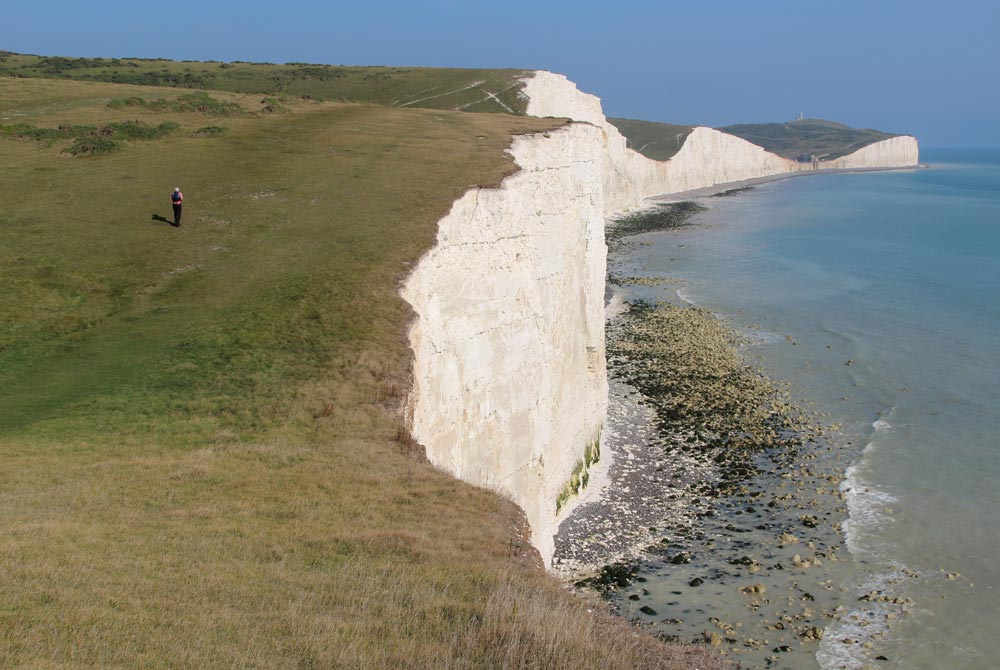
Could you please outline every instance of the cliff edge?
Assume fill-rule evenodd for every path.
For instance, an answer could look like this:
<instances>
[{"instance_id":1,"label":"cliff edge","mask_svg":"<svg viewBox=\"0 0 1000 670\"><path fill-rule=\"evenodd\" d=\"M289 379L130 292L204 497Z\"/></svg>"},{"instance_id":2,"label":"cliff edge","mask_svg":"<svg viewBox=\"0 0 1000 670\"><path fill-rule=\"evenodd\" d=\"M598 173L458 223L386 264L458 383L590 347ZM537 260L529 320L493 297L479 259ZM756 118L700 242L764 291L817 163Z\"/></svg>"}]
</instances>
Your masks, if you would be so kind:
<instances>
[{"instance_id":1,"label":"cliff edge","mask_svg":"<svg viewBox=\"0 0 1000 670\"><path fill-rule=\"evenodd\" d=\"M422 258L405 285L403 296L417 313L409 336L415 355L408 413L411 434L424 446L429 461L460 479L491 489L515 501L524 510L532 529L532 540L548 566L551 559L558 498L588 449L598 440L607 405L603 308L606 259L603 194L601 186L602 146L599 129L587 124L574 124L556 132L516 138L510 150L521 170L496 189L476 188L466 193L440 222L436 246Z\"/></svg>"},{"instance_id":2,"label":"cliff edge","mask_svg":"<svg viewBox=\"0 0 1000 670\"><path fill-rule=\"evenodd\" d=\"M627 147L627 141L620 131L604 117L599 98L579 91L575 84L562 75L540 71L525 83L524 93L528 96L527 113L531 115L563 117L596 125L602 130L607 154L603 182L608 215L638 206L644 198L705 188L738 181L785 174L811 172L818 169L810 163L801 163L778 155L739 137L706 127L697 127L689 134L678 152L667 161L655 161ZM819 164L822 169L879 169L917 167L919 160L919 147L915 137L903 135L874 143L846 156Z\"/></svg>"},{"instance_id":3,"label":"cliff edge","mask_svg":"<svg viewBox=\"0 0 1000 670\"><path fill-rule=\"evenodd\" d=\"M448 215L440 221L436 246L421 259L401 292L417 314L409 335L414 354L413 381L407 404L408 426L434 465L465 481L492 489L519 504L532 527L532 541L549 567L560 508L566 497L586 485L589 465L595 460L607 406L607 387L604 339L604 301L606 266L605 217L639 206L645 198L756 178L814 170L813 166L783 158L745 140L708 128L696 127L670 161L654 161L626 147L626 139L604 116L598 97L584 93L563 76L540 70L524 82L528 115L566 117L577 122L557 131L515 138L510 150L520 170L496 189L475 188L456 201ZM897 136L823 165L825 169L872 169L917 166L918 149L915 137Z\"/></svg>"}]
</instances>

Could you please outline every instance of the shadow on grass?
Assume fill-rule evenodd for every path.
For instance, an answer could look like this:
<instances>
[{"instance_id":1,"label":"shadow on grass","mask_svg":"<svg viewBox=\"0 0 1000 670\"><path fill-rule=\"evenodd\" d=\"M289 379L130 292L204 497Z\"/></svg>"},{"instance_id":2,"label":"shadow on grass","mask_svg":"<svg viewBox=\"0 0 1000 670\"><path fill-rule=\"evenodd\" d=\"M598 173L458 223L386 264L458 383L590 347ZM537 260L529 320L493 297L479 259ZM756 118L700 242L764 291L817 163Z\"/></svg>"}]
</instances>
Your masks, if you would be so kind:
<instances>
[{"instance_id":1,"label":"shadow on grass","mask_svg":"<svg viewBox=\"0 0 1000 670\"><path fill-rule=\"evenodd\" d=\"M174 222L161 215L157 214L153 214L151 217L151 220L154 221L166 223L172 225L170 226L178 227Z\"/></svg>"}]
</instances>

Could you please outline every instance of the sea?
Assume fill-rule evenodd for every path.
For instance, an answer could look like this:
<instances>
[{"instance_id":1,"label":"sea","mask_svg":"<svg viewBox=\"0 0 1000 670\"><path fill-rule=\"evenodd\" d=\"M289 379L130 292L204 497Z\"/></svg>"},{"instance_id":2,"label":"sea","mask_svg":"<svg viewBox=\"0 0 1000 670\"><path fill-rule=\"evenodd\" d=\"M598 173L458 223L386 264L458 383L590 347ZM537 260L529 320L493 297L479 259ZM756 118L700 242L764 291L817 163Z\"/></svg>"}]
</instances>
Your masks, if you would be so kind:
<instances>
[{"instance_id":1,"label":"sea","mask_svg":"<svg viewBox=\"0 0 1000 670\"><path fill-rule=\"evenodd\" d=\"M697 216L698 227L643 236L642 271L679 280L662 290L717 314L751 339L748 355L771 375L787 382L791 392L837 425L847 449L841 453L844 480L838 484L847 505L841 528L850 560L836 575L835 589L843 595L839 616L824 621L824 637L794 663L803 668L919 668L978 669L996 666L1000 641L1000 297L1000 150L923 150L924 168L901 171L819 174L763 184L744 194L702 200L710 209Z\"/></svg>"}]
</instances>

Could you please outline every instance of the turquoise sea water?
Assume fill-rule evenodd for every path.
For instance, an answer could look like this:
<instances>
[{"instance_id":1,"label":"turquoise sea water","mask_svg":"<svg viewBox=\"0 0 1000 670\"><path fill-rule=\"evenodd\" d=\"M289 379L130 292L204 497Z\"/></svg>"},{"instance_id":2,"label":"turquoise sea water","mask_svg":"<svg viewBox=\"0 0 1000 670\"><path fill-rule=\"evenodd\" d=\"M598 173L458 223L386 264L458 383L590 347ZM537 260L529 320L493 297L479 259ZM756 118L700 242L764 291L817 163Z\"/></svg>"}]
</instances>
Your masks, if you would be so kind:
<instances>
[{"instance_id":1,"label":"turquoise sea water","mask_svg":"<svg viewBox=\"0 0 1000 670\"><path fill-rule=\"evenodd\" d=\"M844 486L850 513L845 536L854 560L842 586L848 589L848 615L828 626L815 658L825 668L991 668L1000 635L1000 411L1000 151L925 151L921 158L932 167L911 171L822 175L767 184L741 196L705 200L713 208L701 217L705 227L656 240L645 260L647 272L682 278L681 297L727 317L736 327L760 326L755 353L770 372L790 382L792 390L840 421L857 450L848 453ZM913 603L904 607L854 598L873 591Z\"/></svg>"}]
</instances>

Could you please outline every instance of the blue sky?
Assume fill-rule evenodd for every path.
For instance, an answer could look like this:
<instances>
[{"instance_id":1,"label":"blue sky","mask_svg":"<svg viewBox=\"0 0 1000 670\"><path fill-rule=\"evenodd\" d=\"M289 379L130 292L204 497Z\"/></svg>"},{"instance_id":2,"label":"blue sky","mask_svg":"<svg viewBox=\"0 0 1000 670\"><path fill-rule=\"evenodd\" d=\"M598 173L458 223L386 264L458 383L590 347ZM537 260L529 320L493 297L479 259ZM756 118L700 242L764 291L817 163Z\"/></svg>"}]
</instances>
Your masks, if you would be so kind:
<instances>
[{"instance_id":1,"label":"blue sky","mask_svg":"<svg viewBox=\"0 0 1000 670\"><path fill-rule=\"evenodd\" d=\"M1000 146L1000 4L997 0L905 1L726 0L578 2L446 0L374 0L352 3L260 0L151 3L115 1L14 3L4 10L0 49L46 55L159 57L189 59L548 69L566 74L583 89L601 96L607 115L716 126L740 122L784 121L801 112L854 125L917 134L924 146Z\"/></svg>"}]
</instances>

